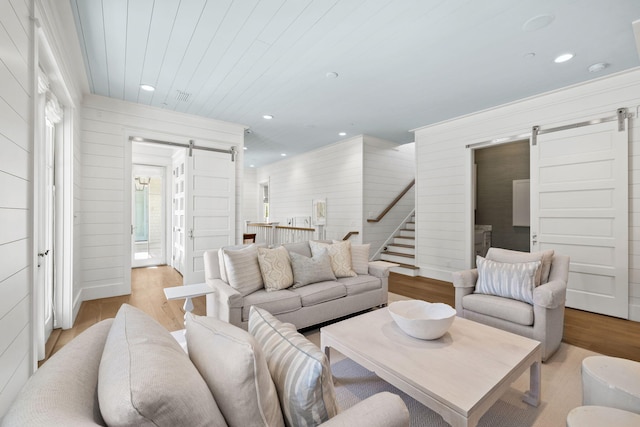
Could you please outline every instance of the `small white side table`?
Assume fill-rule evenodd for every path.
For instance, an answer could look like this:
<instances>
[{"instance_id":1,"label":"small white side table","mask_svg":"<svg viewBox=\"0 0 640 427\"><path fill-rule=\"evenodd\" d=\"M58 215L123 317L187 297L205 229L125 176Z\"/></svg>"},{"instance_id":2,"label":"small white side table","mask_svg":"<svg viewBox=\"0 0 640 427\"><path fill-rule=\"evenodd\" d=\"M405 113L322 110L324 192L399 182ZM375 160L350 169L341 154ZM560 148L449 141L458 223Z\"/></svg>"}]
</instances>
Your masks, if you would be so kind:
<instances>
[{"instance_id":1,"label":"small white side table","mask_svg":"<svg viewBox=\"0 0 640 427\"><path fill-rule=\"evenodd\" d=\"M209 294L214 292L214 289L206 283L198 283L200 284L195 284L164 288L164 292L167 300L186 299L183 307L185 312L185 328L186 326L186 315L193 310L194 306L191 298L193 298ZM182 329L177 331L171 332L172 335L178 342L186 352L187 348L185 334L187 329Z\"/></svg>"}]
</instances>

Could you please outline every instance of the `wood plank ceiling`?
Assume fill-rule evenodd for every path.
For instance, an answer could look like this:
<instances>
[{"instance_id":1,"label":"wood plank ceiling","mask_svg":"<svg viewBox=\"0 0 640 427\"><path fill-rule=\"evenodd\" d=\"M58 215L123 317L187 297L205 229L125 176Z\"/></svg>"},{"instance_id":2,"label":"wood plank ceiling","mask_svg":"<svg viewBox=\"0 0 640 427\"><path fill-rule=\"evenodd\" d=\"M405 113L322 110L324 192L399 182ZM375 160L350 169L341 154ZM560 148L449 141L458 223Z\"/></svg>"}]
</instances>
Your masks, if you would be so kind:
<instances>
[{"instance_id":1,"label":"wood plank ceiling","mask_svg":"<svg viewBox=\"0 0 640 427\"><path fill-rule=\"evenodd\" d=\"M252 130L246 139L245 164L258 166L279 160L281 152L294 155L362 133L401 143L412 141L411 129L638 66L639 62L631 22L640 18L640 0L527 0L523 1L501 0L480 1L466 0L70 0L92 94L244 124ZM552 59L566 51L576 54L574 60L556 65ZM588 72L589 65L602 62L609 65L598 73ZM155 92L141 91L140 84L154 85ZM262 119L263 114L273 114L273 120ZM337 78L326 77L331 71L338 74Z\"/></svg>"}]
</instances>

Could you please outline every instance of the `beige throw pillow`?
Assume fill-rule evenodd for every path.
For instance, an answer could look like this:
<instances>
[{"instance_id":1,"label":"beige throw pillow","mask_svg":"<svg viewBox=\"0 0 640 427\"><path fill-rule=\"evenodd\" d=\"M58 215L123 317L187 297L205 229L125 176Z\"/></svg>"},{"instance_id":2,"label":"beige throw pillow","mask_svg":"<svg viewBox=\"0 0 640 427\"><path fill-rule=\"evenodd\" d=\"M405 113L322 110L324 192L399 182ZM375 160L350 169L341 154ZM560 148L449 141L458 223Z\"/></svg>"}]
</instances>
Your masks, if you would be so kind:
<instances>
[{"instance_id":1,"label":"beige throw pillow","mask_svg":"<svg viewBox=\"0 0 640 427\"><path fill-rule=\"evenodd\" d=\"M227 425L206 383L181 347L165 328L143 312L127 304L123 304L114 320L106 341L99 369L98 397L101 414L108 426L223 426Z\"/></svg>"},{"instance_id":2,"label":"beige throw pillow","mask_svg":"<svg viewBox=\"0 0 640 427\"><path fill-rule=\"evenodd\" d=\"M294 281L293 288L298 288L310 284L324 281L335 280L336 278L331 267L330 258L326 249L322 249L317 254L310 258L295 252L290 252L291 266L293 271Z\"/></svg>"},{"instance_id":3,"label":"beige throw pillow","mask_svg":"<svg viewBox=\"0 0 640 427\"><path fill-rule=\"evenodd\" d=\"M286 426L315 426L327 421L338 413L332 375L326 355L316 346L295 330L293 326L281 322L265 310L252 306L250 310L249 323L249 331L256 339L263 349L272 378L275 384L285 420Z\"/></svg>"},{"instance_id":4,"label":"beige throw pillow","mask_svg":"<svg viewBox=\"0 0 640 427\"><path fill-rule=\"evenodd\" d=\"M249 426L278 427L284 424L276 389L271 377L264 354L259 344L251 334L235 326L212 317L198 316L188 313L186 320L186 331L189 356L206 382L228 424L232 426Z\"/></svg>"},{"instance_id":5,"label":"beige throw pillow","mask_svg":"<svg viewBox=\"0 0 640 427\"><path fill-rule=\"evenodd\" d=\"M258 257L259 265L263 280L265 289L271 291L285 289L293 285L294 279L289 253L286 248L281 246L274 249L258 248Z\"/></svg>"},{"instance_id":6,"label":"beige throw pillow","mask_svg":"<svg viewBox=\"0 0 640 427\"><path fill-rule=\"evenodd\" d=\"M478 270L478 280L474 292L476 293L494 295L506 298L522 301L533 305L533 291L535 287L536 276L541 264L541 260L521 263L502 263L486 259L480 256L476 256L476 263Z\"/></svg>"},{"instance_id":7,"label":"beige throw pillow","mask_svg":"<svg viewBox=\"0 0 640 427\"><path fill-rule=\"evenodd\" d=\"M342 241L332 244L314 241L309 241L311 251L314 256L324 249L328 251L333 272L337 278L346 277L354 277L358 274L352 269L351 252L351 243L348 241Z\"/></svg>"},{"instance_id":8,"label":"beige throw pillow","mask_svg":"<svg viewBox=\"0 0 640 427\"><path fill-rule=\"evenodd\" d=\"M351 244L351 249L352 269L359 275L364 275L368 274L369 263L370 249L370 244Z\"/></svg>"},{"instance_id":9,"label":"beige throw pillow","mask_svg":"<svg viewBox=\"0 0 640 427\"><path fill-rule=\"evenodd\" d=\"M228 284L244 296L261 289L264 287L258 259L258 249L254 244L238 250L223 249L223 254Z\"/></svg>"}]
</instances>

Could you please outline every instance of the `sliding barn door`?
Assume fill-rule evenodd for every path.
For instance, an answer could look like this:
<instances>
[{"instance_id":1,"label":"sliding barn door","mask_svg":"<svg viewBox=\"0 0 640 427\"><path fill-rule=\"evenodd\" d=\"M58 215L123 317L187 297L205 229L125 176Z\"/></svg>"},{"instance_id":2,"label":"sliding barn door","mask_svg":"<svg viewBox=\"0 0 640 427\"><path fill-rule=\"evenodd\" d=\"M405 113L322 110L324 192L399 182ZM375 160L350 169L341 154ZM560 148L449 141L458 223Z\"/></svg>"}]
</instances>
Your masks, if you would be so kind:
<instances>
[{"instance_id":1,"label":"sliding barn door","mask_svg":"<svg viewBox=\"0 0 640 427\"><path fill-rule=\"evenodd\" d=\"M182 272L185 284L199 283L204 282L204 273L203 252L209 249L217 249L224 246L235 244L235 164L228 153L221 153L194 149L191 157L186 158L187 170L185 216L186 239L184 246L185 265Z\"/></svg>"},{"instance_id":2,"label":"sliding barn door","mask_svg":"<svg viewBox=\"0 0 640 427\"><path fill-rule=\"evenodd\" d=\"M566 306L574 308L628 319L628 139L626 118L601 123L547 130L540 128L540 135L532 137L531 156L531 251L554 249L557 253L569 255L571 259Z\"/></svg>"}]
</instances>

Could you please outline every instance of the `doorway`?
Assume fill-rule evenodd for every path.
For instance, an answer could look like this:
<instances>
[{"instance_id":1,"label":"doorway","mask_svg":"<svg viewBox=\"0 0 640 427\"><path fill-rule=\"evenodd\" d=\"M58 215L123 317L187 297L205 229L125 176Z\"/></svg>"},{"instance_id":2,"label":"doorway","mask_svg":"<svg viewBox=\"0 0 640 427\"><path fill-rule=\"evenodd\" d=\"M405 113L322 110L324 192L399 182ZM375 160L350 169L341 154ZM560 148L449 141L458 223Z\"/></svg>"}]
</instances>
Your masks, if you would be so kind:
<instances>
[{"instance_id":1,"label":"doorway","mask_svg":"<svg viewBox=\"0 0 640 427\"><path fill-rule=\"evenodd\" d=\"M489 246L526 252L530 252L530 235L528 199L526 197L526 206L523 206L523 198L519 196L522 183L528 188L528 182L530 175L530 156L529 139L474 150L474 158L476 175L475 182L475 219L474 242L476 255L485 256ZM526 211L525 218L514 217L514 212Z\"/></svg>"},{"instance_id":2,"label":"doorway","mask_svg":"<svg viewBox=\"0 0 640 427\"><path fill-rule=\"evenodd\" d=\"M135 164L133 165L132 188L132 268L166 264L166 198L165 167Z\"/></svg>"}]
</instances>

